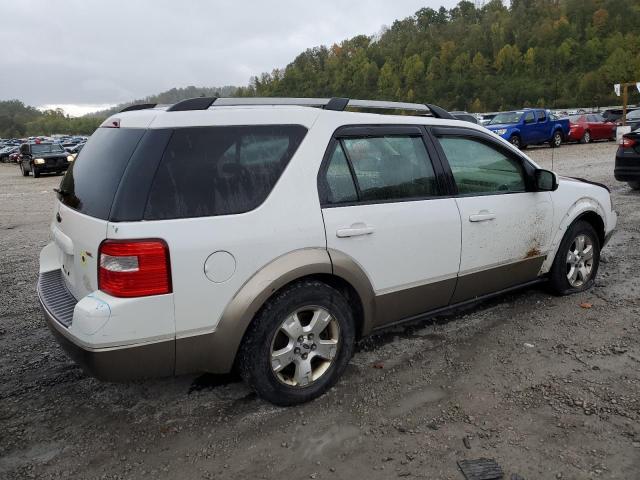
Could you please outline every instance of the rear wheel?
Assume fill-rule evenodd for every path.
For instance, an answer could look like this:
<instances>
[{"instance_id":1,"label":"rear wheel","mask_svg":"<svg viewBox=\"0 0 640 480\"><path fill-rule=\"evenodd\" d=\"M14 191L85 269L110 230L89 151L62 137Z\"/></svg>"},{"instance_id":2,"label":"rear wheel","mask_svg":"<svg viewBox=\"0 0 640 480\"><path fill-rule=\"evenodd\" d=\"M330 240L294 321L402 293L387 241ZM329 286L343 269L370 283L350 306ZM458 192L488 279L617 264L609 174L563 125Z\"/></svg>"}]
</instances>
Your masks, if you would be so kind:
<instances>
[{"instance_id":1,"label":"rear wheel","mask_svg":"<svg viewBox=\"0 0 640 480\"><path fill-rule=\"evenodd\" d=\"M36 178L40 177L40 172L38 168L34 166L32 168L32 173L34 178Z\"/></svg>"},{"instance_id":2,"label":"rear wheel","mask_svg":"<svg viewBox=\"0 0 640 480\"><path fill-rule=\"evenodd\" d=\"M24 167L22 163L20 163L20 170L22 174L22 176L28 176L29 172L24 169Z\"/></svg>"},{"instance_id":3,"label":"rear wheel","mask_svg":"<svg viewBox=\"0 0 640 480\"><path fill-rule=\"evenodd\" d=\"M550 142L550 146L553 148L557 148L561 146L563 139L562 133L559 131L555 131L557 132L554 132L553 136Z\"/></svg>"},{"instance_id":4,"label":"rear wheel","mask_svg":"<svg viewBox=\"0 0 640 480\"><path fill-rule=\"evenodd\" d=\"M241 376L262 398L279 405L291 405L309 401L321 395L333 385L344 371L352 355L355 336L355 329L352 311L343 295L333 288L319 281L307 280L290 285L269 300L255 318L246 335L239 353L238 364Z\"/></svg>"},{"instance_id":5,"label":"rear wheel","mask_svg":"<svg viewBox=\"0 0 640 480\"><path fill-rule=\"evenodd\" d=\"M553 292L560 295L564 295L584 291L592 286L598 270L600 257L600 242L596 231L590 223L580 220L572 224L567 231L560 245L550 272L550 286Z\"/></svg>"},{"instance_id":6,"label":"rear wheel","mask_svg":"<svg viewBox=\"0 0 640 480\"><path fill-rule=\"evenodd\" d=\"M580 143L587 144L591 142L591 135L589 131L588 130L584 132L583 136L580 141Z\"/></svg>"},{"instance_id":7,"label":"rear wheel","mask_svg":"<svg viewBox=\"0 0 640 480\"><path fill-rule=\"evenodd\" d=\"M628 184L633 190L640 190L640 181L632 181L628 182Z\"/></svg>"}]
</instances>

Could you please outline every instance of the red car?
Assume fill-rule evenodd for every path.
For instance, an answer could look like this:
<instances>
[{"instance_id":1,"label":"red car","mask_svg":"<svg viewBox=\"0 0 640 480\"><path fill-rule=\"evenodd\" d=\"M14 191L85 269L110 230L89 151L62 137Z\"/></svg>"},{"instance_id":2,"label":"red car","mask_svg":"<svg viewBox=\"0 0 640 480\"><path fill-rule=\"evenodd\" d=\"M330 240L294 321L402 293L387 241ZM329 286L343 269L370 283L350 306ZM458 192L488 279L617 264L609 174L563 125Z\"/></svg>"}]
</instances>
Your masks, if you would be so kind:
<instances>
[{"instance_id":1,"label":"red car","mask_svg":"<svg viewBox=\"0 0 640 480\"><path fill-rule=\"evenodd\" d=\"M576 141L582 143L589 143L594 140L614 140L616 136L616 124L612 122L608 122L599 114L580 114L578 115L573 115L569 117L570 123L570 131L568 137L568 141Z\"/></svg>"}]
</instances>

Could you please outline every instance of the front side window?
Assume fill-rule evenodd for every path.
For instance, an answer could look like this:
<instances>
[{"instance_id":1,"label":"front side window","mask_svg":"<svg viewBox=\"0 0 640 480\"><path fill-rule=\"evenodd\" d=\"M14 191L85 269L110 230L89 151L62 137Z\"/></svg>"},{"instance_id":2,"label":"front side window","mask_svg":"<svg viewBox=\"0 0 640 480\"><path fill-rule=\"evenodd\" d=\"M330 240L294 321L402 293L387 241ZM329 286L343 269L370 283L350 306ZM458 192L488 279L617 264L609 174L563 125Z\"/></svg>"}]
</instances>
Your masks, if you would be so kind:
<instances>
[{"instance_id":1,"label":"front side window","mask_svg":"<svg viewBox=\"0 0 640 480\"><path fill-rule=\"evenodd\" d=\"M381 136L379 137L353 138L346 138L341 141L354 172L358 189L359 201L391 201L434 196L438 194L436 177L424 143L420 136Z\"/></svg>"},{"instance_id":2,"label":"front side window","mask_svg":"<svg viewBox=\"0 0 640 480\"><path fill-rule=\"evenodd\" d=\"M266 199L305 136L307 129L296 125L266 125L260 126L224 126L175 129L164 153L150 191L144 216L148 220L210 216L242 213L254 209Z\"/></svg>"},{"instance_id":3,"label":"front side window","mask_svg":"<svg viewBox=\"0 0 640 480\"><path fill-rule=\"evenodd\" d=\"M443 136L438 139L446 156L456 182L459 195L475 195L518 192L522 192L526 190L524 173L522 165L516 160L507 156L495 148L475 139L450 136Z\"/></svg>"},{"instance_id":4,"label":"front side window","mask_svg":"<svg viewBox=\"0 0 640 480\"><path fill-rule=\"evenodd\" d=\"M546 121L546 113L543 111L538 111L538 122L542 122L541 123Z\"/></svg>"}]
</instances>

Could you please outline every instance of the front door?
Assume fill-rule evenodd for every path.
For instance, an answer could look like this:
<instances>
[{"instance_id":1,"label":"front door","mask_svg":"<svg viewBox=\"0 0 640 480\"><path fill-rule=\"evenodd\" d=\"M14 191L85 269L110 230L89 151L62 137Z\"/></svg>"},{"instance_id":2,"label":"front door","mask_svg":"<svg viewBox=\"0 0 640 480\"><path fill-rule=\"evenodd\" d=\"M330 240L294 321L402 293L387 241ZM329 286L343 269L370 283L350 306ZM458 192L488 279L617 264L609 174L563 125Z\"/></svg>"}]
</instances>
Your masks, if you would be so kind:
<instances>
[{"instance_id":1,"label":"front door","mask_svg":"<svg viewBox=\"0 0 640 480\"><path fill-rule=\"evenodd\" d=\"M533 192L530 182L534 168L528 161L486 135L469 131L469 133L438 128L435 135L449 166L458 191L456 201L461 215L462 235L462 247L459 278L453 299L454 303L492 293L536 279L540 268L550 248L553 211L550 192Z\"/></svg>"},{"instance_id":2,"label":"front door","mask_svg":"<svg viewBox=\"0 0 640 480\"><path fill-rule=\"evenodd\" d=\"M461 225L455 198L443 198L445 189L441 182L442 170L434 150L430 156L423 135L422 127L347 127L338 132L330 147L319 175L319 187L329 252L336 250L350 257L367 275L376 295L374 326L407 318L448 304L455 288L460 258Z\"/></svg>"}]
</instances>

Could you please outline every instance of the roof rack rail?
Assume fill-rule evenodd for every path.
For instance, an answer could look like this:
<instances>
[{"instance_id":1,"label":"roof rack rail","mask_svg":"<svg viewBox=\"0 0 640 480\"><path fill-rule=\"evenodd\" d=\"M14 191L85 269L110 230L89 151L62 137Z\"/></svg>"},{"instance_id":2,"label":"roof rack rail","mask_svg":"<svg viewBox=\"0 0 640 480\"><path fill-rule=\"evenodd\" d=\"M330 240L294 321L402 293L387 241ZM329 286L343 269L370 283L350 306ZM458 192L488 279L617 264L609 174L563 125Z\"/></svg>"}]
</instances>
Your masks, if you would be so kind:
<instances>
[{"instance_id":1,"label":"roof rack rail","mask_svg":"<svg viewBox=\"0 0 640 480\"><path fill-rule=\"evenodd\" d=\"M180 101L174 104L167 109L168 112L179 111L202 110L206 110L219 98L215 97L197 97Z\"/></svg>"},{"instance_id":2,"label":"roof rack rail","mask_svg":"<svg viewBox=\"0 0 640 480\"><path fill-rule=\"evenodd\" d=\"M349 108L392 110L406 110L420 112L442 119L456 119L449 112L437 105L373 100L362 100L339 97L331 98L289 98L267 97L226 97L222 98L212 97L197 97L177 102L168 108L166 112L198 110L205 110L213 106L267 106L284 105L318 107L328 110L337 111L343 111ZM151 104L129 107L123 111L152 108Z\"/></svg>"},{"instance_id":3,"label":"roof rack rail","mask_svg":"<svg viewBox=\"0 0 640 480\"><path fill-rule=\"evenodd\" d=\"M149 109L154 108L157 104L150 103L147 103L143 104L137 104L131 105L119 111L119 113L138 110Z\"/></svg>"}]
</instances>

